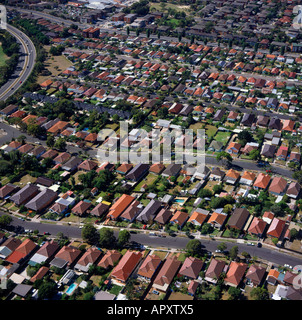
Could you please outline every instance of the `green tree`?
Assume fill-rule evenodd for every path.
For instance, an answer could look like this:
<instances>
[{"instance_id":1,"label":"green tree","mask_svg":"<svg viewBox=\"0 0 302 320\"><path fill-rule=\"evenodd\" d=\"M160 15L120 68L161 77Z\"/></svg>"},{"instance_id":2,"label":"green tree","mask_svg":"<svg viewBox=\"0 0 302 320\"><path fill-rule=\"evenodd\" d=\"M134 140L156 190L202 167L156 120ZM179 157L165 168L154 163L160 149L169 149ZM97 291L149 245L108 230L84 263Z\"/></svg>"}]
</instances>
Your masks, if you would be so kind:
<instances>
[{"instance_id":1,"label":"green tree","mask_svg":"<svg viewBox=\"0 0 302 320\"><path fill-rule=\"evenodd\" d=\"M238 252L238 246L234 246L230 249L229 253L230 259L235 260L237 258Z\"/></svg>"},{"instance_id":2,"label":"green tree","mask_svg":"<svg viewBox=\"0 0 302 320\"><path fill-rule=\"evenodd\" d=\"M66 142L63 138L59 137L56 141L54 145L54 147L56 150L63 151L66 149Z\"/></svg>"},{"instance_id":3,"label":"green tree","mask_svg":"<svg viewBox=\"0 0 302 320\"><path fill-rule=\"evenodd\" d=\"M100 244L101 247L105 247L106 248L114 246L114 245L116 241L116 237L115 239L114 233L111 229L107 228L101 228L100 232L100 236L99 240Z\"/></svg>"},{"instance_id":4,"label":"green tree","mask_svg":"<svg viewBox=\"0 0 302 320\"><path fill-rule=\"evenodd\" d=\"M8 226L12 221L12 217L7 215L4 215L0 216L0 227L4 228Z\"/></svg>"},{"instance_id":5,"label":"green tree","mask_svg":"<svg viewBox=\"0 0 302 320\"><path fill-rule=\"evenodd\" d=\"M123 246L127 243L128 243L131 237L131 235L129 231L127 230L121 230L118 235L118 244L119 246Z\"/></svg>"},{"instance_id":6,"label":"green tree","mask_svg":"<svg viewBox=\"0 0 302 320\"><path fill-rule=\"evenodd\" d=\"M231 287L230 287L228 291L229 297L230 295L229 300L238 300L241 294L241 290L239 288Z\"/></svg>"},{"instance_id":7,"label":"green tree","mask_svg":"<svg viewBox=\"0 0 302 320\"><path fill-rule=\"evenodd\" d=\"M85 224L82 230L82 238L86 241L91 244L96 244L99 242L100 236L100 235L97 230L94 226L90 224Z\"/></svg>"},{"instance_id":8,"label":"green tree","mask_svg":"<svg viewBox=\"0 0 302 320\"><path fill-rule=\"evenodd\" d=\"M46 144L49 148L53 148L55 144L55 139L53 135L48 135L46 140Z\"/></svg>"},{"instance_id":9,"label":"green tree","mask_svg":"<svg viewBox=\"0 0 302 320\"><path fill-rule=\"evenodd\" d=\"M218 243L217 249L221 251L222 252L223 252L227 249L227 245L223 242L219 244Z\"/></svg>"},{"instance_id":10,"label":"green tree","mask_svg":"<svg viewBox=\"0 0 302 320\"><path fill-rule=\"evenodd\" d=\"M253 300L269 300L269 295L268 290L262 287L256 287L251 290L250 295L251 296Z\"/></svg>"},{"instance_id":11,"label":"green tree","mask_svg":"<svg viewBox=\"0 0 302 320\"><path fill-rule=\"evenodd\" d=\"M186 250L188 254L194 256L200 253L202 248L201 243L198 239L193 239L189 241L186 246Z\"/></svg>"},{"instance_id":12,"label":"green tree","mask_svg":"<svg viewBox=\"0 0 302 320\"><path fill-rule=\"evenodd\" d=\"M48 281L44 283L39 287L38 292L38 298L42 300L46 299L50 299L54 294L56 291L56 283L52 280L46 280Z\"/></svg>"}]
</instances>

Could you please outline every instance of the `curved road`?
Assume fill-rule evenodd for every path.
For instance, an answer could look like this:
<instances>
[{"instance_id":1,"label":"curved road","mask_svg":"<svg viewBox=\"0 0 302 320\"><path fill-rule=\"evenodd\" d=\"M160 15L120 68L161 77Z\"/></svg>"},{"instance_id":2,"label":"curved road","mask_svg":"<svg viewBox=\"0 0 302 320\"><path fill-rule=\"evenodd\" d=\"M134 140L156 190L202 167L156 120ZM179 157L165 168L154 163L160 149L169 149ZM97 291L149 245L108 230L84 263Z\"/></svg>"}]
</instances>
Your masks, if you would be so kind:
<instances>
[{"instance_id":1,"label":"curved road","mask_svg":"<svg viewBox=\"0 0 302 320\"><path fill-rule=\"evenodd\" d=\"M0 102L1 100L5 101L17 91L27 79L32 71L34 67L36 58L36 52L35 47L29 37L22 32L16 28L8 24L7 27L7 31L16 38L17 41L20 45L20 56L18 64L14 72L9 80L5 85L0 88Z\"/></svg>"},{"instance_id":2,"label":"curved road","mask_svg":"<svg viewBox=\"0 0 302 320\"><path fill-rule=\"evenodd\" d=\"M248 252L252 257L254 256L278 265L290 264L291 266L302 265L302 256L289 254L275 250L270 249L265 247L259 248L256 246L249 246L243 243L228 242L226 240L227 250L236 245L241 253L244 251ZM49 232L51 236L55 236L60 232L69 237L70 238L81 238L81 229L74 226L61 225L55 224L24 221L12 216L13 220L11 224L14 226L20 226L26 229L35 230L39 230L40 233ZM131 240L144 245L154 247L159 247L173 249L185 249L186 245L190 239L186 237L172 237L168 236L164 238L156 236L150 236L143 233L138 233L136 234L131 234ZM203 249L214 253L217 248L218 244L222 242L217 240L209 240L199 239L203 246ZM7 213L0 212L0 216ZM115 230L115 237L119 233Z\"/></svg>"}]
</instances>

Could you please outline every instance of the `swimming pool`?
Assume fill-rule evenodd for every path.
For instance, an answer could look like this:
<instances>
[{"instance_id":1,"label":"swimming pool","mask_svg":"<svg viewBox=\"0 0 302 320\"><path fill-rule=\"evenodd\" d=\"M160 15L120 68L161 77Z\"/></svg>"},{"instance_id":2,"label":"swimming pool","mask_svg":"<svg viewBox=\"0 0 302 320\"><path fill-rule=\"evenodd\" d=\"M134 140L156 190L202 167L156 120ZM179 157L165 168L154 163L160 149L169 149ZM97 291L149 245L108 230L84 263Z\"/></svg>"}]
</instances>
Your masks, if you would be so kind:
<instances>
[{"instance_id":1,"label":"swimming pool","mask_svg":"<svg viewBox=\"0 0 302 320\"><path fill-rule=\"evenodd\" d=\"M66 294L71 295L77 287L77 284L76 283L72 283L68 288L66 291Z\"/></svg>"},{"instance_id":2,"label":"swimming pool","mask_svg":"<svg viewBox=\"0 0 302 320\"><path fill-rule=\"evenodd\" d=\"M186 201L183 199L175 199L174 202L179 203L183 203Z\"/></svg>"}]
</instances>

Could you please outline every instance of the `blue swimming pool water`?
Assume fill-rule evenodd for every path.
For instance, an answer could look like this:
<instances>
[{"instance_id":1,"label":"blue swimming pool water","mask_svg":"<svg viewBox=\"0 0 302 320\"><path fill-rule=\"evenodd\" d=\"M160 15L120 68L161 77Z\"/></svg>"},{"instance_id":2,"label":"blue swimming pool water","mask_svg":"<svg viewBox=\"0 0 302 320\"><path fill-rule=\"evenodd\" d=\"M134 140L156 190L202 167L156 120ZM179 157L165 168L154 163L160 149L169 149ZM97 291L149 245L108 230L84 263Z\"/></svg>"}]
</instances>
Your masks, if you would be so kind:
<instances>
[{"instance_id":1,"label":"blue swimming pool water","mask_svg":"<svg viewBox=\"0 0 302 320\"><path fill-rule=\"evenodd\" d=\"M68 295L72 294L75 289L76 289L77 285L74 283L72 284L71 284L68 288L66 292L66 294L70 294Z\"/></svg>"},{"instance_id":2,"label":"blue swimming pool water","mask_svg":"<svg viewBox=\"0 0 302 320\"><path fill-rule=\"evenodd\" d=\"M179 203L184 203L185 200L183 199L175 199L174 202Z\"/></svg>"}]
</instances>

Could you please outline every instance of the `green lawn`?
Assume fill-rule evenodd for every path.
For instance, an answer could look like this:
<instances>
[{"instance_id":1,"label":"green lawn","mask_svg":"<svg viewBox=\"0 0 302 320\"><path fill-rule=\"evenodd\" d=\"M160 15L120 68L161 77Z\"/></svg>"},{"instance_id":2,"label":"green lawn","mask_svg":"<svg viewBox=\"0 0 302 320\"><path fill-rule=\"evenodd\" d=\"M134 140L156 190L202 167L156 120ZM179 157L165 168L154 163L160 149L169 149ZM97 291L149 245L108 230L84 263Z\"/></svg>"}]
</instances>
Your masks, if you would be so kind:
<instances>
[{"instance_id":1,"label":"green lawn","mask_svg":"<svg viewBox=\"0 0 302 320\"><path fill-rule=\"evenodd\" d=\"M219 131L215 136L215 140L223 143L226 144L229 139L231 135L231 133L229 132Z\"/></svg>"},{"instance_id":2,"label":"green lawn","mask_svg":"<svg viewBox=\"0 0 302 320\"><path fill-rule=\"evenodd\" d=\"M205 132L206 134L209 138L214 136L216 133L218 129L218 128L212 125L207 125L205 128L206 131Z\"/></svg>"}]
</instances>

